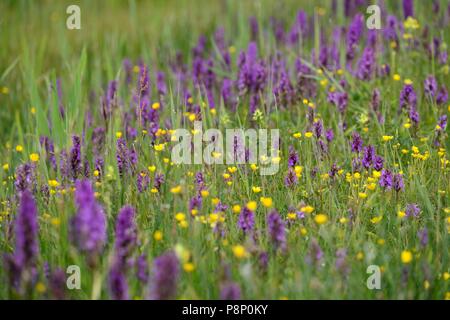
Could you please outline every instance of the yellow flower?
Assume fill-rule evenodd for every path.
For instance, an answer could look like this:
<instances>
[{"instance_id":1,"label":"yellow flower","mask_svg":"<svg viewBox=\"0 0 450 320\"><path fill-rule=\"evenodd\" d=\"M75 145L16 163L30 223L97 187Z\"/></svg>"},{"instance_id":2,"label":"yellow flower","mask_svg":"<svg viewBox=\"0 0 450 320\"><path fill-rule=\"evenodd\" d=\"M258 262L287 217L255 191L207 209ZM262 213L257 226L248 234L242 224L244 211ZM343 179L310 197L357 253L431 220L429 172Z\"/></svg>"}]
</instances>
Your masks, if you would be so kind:
<instances>
[{"instance_id":1,"label":"yellow flower","mask_svg":"<svg viewBox=\"0 0 450 320\"><path fill-rule=\"evenodd\" d=\"M389 141L393 139L393 136L385 135L383 135L382 138L383 141L385 142Z\"/></svg>"},{"instance_id":2,"label":"yellow flower","mask_svg":"<svg viewBox=\"0 0 450 320\"><path fill-rule=\"evenodd\" d=\"M381 178L380 177L381 175L381 171L373 170L372 175L375 179Z\"/></svg>"},{"instance_id":3,"label":"yellow flower","mask_svg":"<svg viewBox=\"0 0 450 320\"><path fill-rule=\"evenodd\" d=\"M371 223L376 224L377 224L382 220L383 216L381 215L379 216L377 216L370 219Z\"/></svg>"},{"instance_id":4,"label":"yellow flower","mask_svg":"<svg viewBox=\"0 0 450 320\"><path fill-rule=\"evenodd\" d=\"M299 132L297 132L293 134L293 137L298 139L301 138L302 134Z\"/></svg>"},{"instance_id":5,"label":"yellow flower","mask_svg":"<svg viewBox=\"0 0 450 320\"><path fill-rule=\"evenodd\" d=\"M179 222L179 226L182 228L187 228L188 226L188 222L185 220Z\"/></svg>"},{"instance_id":6,"label":"yellow flower","mask_svg":"<svg viewBox=\"0 0 450 320\"><path fill-rule=\"evenodd\" d=\"M260 200L264 207L269 208L271 207L273 203L272 198L268 197L261 197Z\"/></svg>"},{"instance_id":7,"label":"yellow flower","mask_svg":"<svg viewBox=\"0 0 450 320\"><path fill-rule=\"evenodd\" d=\"M100 173L98 170L94 170L93 174L95 176L93 177L98 177Z\"/></svg>"},{"instance_id":8,"label":"yellow flower","mask_svg":"<svg viewBox=\"0 0 450 320\"><path fill-rule=\"evenodd\" d=\"M375 183L371 183L367 185L367 189L371 191L375 190L376 186L376 184Z\"/></svg>"},{"instance_id":9,"label":"yellow flower","mask_svg":"<svg viewBox=\"0 0 450 320\"><path fill-rule=\"evenodd\" d=\"M48 183L50 187L55 187L59 186L59 182L57 180L53 179L54 180L49 180Z\"/></svg>"},{"instance_id":10,"label":"yellow flower","mask_svg":"<svg viewBox=\"0 0 450 320\"><path fill-rule=\"evenodd\" d=\"M5 86L3 87L2 88L2 93L6 95L9 93L9 88Z\"/></svg>"},{"instance_id":11,"label":"yellow flower","mask_svg":"<svg viewBox=\"0 0 450 320\"><path fill-rule=\"evenodd\" d=\"M361 251L357 253L356 258L358 260L362 260L364 257L363 251L362 253Z\"/></svg>"},{"instance_id":12,"label":"yellow flower","mask_svg":"<svg viewBox=\"0 0 450 320\"><path fill-rule=\"evenodd\" d=\"M241 209L241 206L237 204L233 206L232 209L233 213L237 214L240 213Z\"/></svg>"},{"instance_id":13,"label":"yellow flower","mask_svg":"<svg viewBox=\"0 0 450 320\"><path fill-rule=\"evenodd\" d=\"M29 157L32 162L38 162L39 160L39 154L35 153L31 153Z\"/></svg>"},{"instance_id":14,"label":"yellow flower","mask_svg":"<svg viewBox=\"0 0 450 320\"><path fill-rule=\"evenodd\" d=\"M257 186L253 186L252 189L253 192L256 193L260 193L261 192L261 188Z\"/></svg>"},{"instance_id":15,"label":"yellow flower","mask_svg":"<svg viewBox=\"0 0 450 320\"><path fill-rule=\"evenodd\" d=\"M367 194L362 192L359 192L358 195L359 198L362 199L366 199L367 198Z\"/></svg>"},{"instance_id":16,"label":"yellow flower","mask_svg":"<svg viewBox=\"0 0 450 320\"><path fill-rule=\"evenodd\" d=\"M177 186L172 188L171 187L170 192L174 194L178 194L181 193L182 189L182 187L181 186Z\"/></svg>"},{"instance_id":17,"label":"yellow flower","mask_svg":"<svg viewBox=\"0 0 450 320\"><path fill-rule=\"evenodd\" d=\"M214 205L217 205L220 201L220 199L216 197L211 199L211 203Z\"/></svg>"},{"instance_id":18,"label":"yellow flower","mask_svg":"<svg viewBox=\"0 0 450 320\"><path fill-rule=\"evenodd\" d=\"M313 135L313 133L308 131L309 132L305 132L305 137L307 138L311 138Z\"/></svg>"},{"instance_id":19,"label":"yellow flower","mask_svg":"<svg viewBox=\"0 0 450 320\"><path fill-rule=\"evenodd\" d=\"M409 129L411 127L411 123L405 123L403 126L404 128Z\"/></svg>"},{"instance_id":20,"label":"yellow flower","mask_svg":"<svg viewBox=\"0 0 450 320\"><path fill-rule=\"evenodd\" d=\"M294 212L288 212L287 217L289 220L295 220L297 218L297 214Z\"/></svg>"},{"instance_id":21,"label":"yellow flower","mask_svg":"<svg viewBox=\"0 0 450 320\"><path fill-rule=\"evenodd\" d=\"M393 76L393 80L396 81L400 81L401 79L400 75L398 74L394 74Z\"/></svg>"},{"instance_id":22,"label":"yellow flower","mask_svg":"<svg viewBox=\"0 0 450 320\"><path fill-rule=\"evenodd\" d=\"M201 196L204 197L208 197L209 195L209 191L207 190L202 190L201 192Z\"/></svg>"},{"instance_id":23,"label":"yellow flower","mask_svg":"<svg viewBox=\"0 0 450 320\"><path fill-rule=\"evenodd\" d=\"M149 191L152 193L158 193L158 189L157 188L153 188Z\"/></svg>"},{"instance_id":24,"label":"yellow flower","mask_svg":"<svg viewBox=\"0 0 450 320\"><path fill-rule=\"evenodd\" d=\"M256 210L257 206L257 205L256 201L249 201L246 206L249 210L254 211Z\"/></svg>"},{"instance_id":25,"label":"yellow flower","mask_svg":"<svg viewBox=\"0 0 450 320\"><path fill-rule=\"evenodd\" d=\"M251 166L250 166L252 170L253 171L254 171L258 170L258 166L255 164L251 164Z\"/></svg>"},{"instance_id":26,"label":"yellow flower","mask_svg":"<svg viewBox=\"0 0 450 320\"><path fill-rule=\"evenodd\" d=\"M208 111L210 111L211 115L214 115L212 116L216 115L217 112L215 108L212 108Z\"/></svg>"},{"instance_id":27,"label":"yellow flower","mask_svg":"<svg viewBox=\"0 0 450 320\"><path fill-rule=\"evenodd\" d=\"M179 222L184 221L186 218L185 214L181 212L180 212L175 215L175 219Z\"/></svg>"},{"instance_id":28,"label":"yellow flower","mask_svg":"<svg viewBox=\"0 0 450 320\"><path fill-rule=\"evenodd\" d=\"M444 272L443 277L443 278L446 282L450 277L450 273L448 272Z\"/></svg>"},{"instance_id":29,"label":"yellow flower","mask_svg":"<svg viewBox=\"0 0 450 320\"><path fill-rule=\"evenodd\" d=\"M155 110L159 109L160 107L160 103L158 102L154 102L152 105L152 109Z\"/></svg>"},{"instance_id":30,"label":"yellow flower","mask_svg":"<svg viewBox=\"0 0 450 320\"><path fill-rule=\"evenodd\" d=\"M117 131L116 134L116 138L118 139L122 137L122 132L121 131Z\"/></svg>"},{"instance_id":31,"label":"yellow flower","mask_svg":"<svg viewBox=\"0 0 450 320\"><path fill-rule=\"evenodd\" d=\"M17 145L15 148L16 151L18 152L22 152L23 151L23 147L21 145Z\"/></svg>"},{"instance_id":32,"label":"yellow flower","mask_svg":"<svg viewBox=\"0 0 450 320\"><path fill-rule=\"evenodd\" d=\"M303 207L302 207L300 211L301 211L308 214L312 213L314 211L314 207L308 205Z\"/></svg>"},{"instance_id":33,"label":"yellow flower","mask_svg":"<svg viewBox=\"0 0 450 320\"><path fill-rule=\"evenodd\" d=\"M382 245L381 246L385 244L385 240L381 238L377 240L378 245Z\"/></svg>"},{"instance_id":34,"label":"yellow flower","mask_svg":"<svg viewBox=\"0 0 450 320\"><path fill-rule=\"evenodd\" d=\"M155 144L154 147L155 151L160 151L164 150L165 144L163 143L159 144Z\"/></svg>"},{"instance_id":35,"label":"yellow flower","mask_svg":"<svg viewBox=\"0 0 450 320\"><path fill-rule=\"evenodd\" d=\"M198 214L198 210L196 209L191 209L191 214L192 216L196 216Z\"/></svg>"},{"instance_id":36,"label":"yellow flower","mask_svg":"<svg viewBox=\"0 0 450 320\"><path fill-rule=\"evenodd\" d=\"M228 179L232 177L231 176L229 173L223 173L223 175L222 175L224 179Z\"/></svg>"},{"instance_id":37,"label":"yellow flower","mask_svg":"<svg viewBox=\"0 0 450 320\"><path fill-rule=\"evenodd\" d=\"M232 173L231 174L236 172L237 171L237 167L233 166L234 167L229 167L227 168L228 172Z\"/></svg>"},{"instance_id":38,"label":"yellow flower","mask_svg":"<svg viewBox=\"0 0 450 320\"><path fill-rule=\"evenodd\" d=\"M51 219L50 223L54 226L56 227L60 225L61 221L59 218L55 217Z\"/></svg>"},{"instance_id":39,"label":"yellow flower","mask_svg":"<svg viewBox=\"0 0 450 320\"><path fill-rule=\"evenodd\" d=\"M36 291L41 294L46 292L46 287L44 283L40 282L38 282L35 287Z\"/></svg>"},{"instance_id":40,"label":"yellow flower","mask_svg":"<svg viewBox=\"0 0 450 320\"><path fill-rule=\"evenodd\" d=\"M318 214L314 217L314 221L319 225L325 224L328 220L328 219L327 215L323 214Z\"/></svg>"},{"instance_id":41,"label":"yellow flower","mask_svg":"<svg viewBox=\"0 0 450 320\"><path fill-rule=\"evenodd\" d=\"M308 232L306 228L302 227L300 230L300 234L303 236L306 236Z\"/></svg>"},{"instance_id":42,"label":"yellow flower","mask_svg":"<svg viewBox=\"0 0 450 320\"><path fill-rule=\"evenodd\" d=\"M412 259L413 261L413 256L411 252L412 251L404 250L401 253L401 259L402 263L407 264L411 263Z\"/></svg>"},{"instance_id":43,"label":"yellow flower","mask_svg":"<svg viewBox=\"0 0 450 320\"><path fill-rule=\"evenodd\" d=\"M342 224L344 224L348 222L348 219L344 217L343 217L339 219L339 222Z\"/></svg>"},{"instance_id":44,"label":"yellow flower","mask_svg":"<svg viewBox=\"0 0 450 320\"><path fill-rule=\"evenodd\" d=\"M187 263L184 263L183 267L184 271L189 273L194 271L195 269L195 268L194 264L190 262L185 262Z\"/></svg>"},{"instance_id":45,"label":"yellow flower","mask_svg":"<svg viewBox=\"0 0 450 320\"><path fill-rule=\"evenodd\" d=\"M153 235L154 240L157 241L161 241L163 238L163 234L160 230L156 230Z\"/></svg>"},{"instance_id":46,"label":"yellow flower","mask_svg":"<svg viewBox=\"0 0 450 320\"><path fill-rule=\"evenodd\" d=\"M406 216L406 212L404 211L398 211L397 216L400 218L404 218Z\"/></svg>"},{"instance_id":47,"label":"yellow flower","mask_svg":"<svg viewBox=\"0 0 450 320\"><path fill-rule=\"evenodd\" d=\"M244 258L248 256L248 254L244 246L240 245L236 245L232 247L232 251L235 257L240 258L238 259Z\"/></svg>"},{"instance_id":48,"label":"yellow flower","mask_svg":"<svg viewBox=\"0 0 450 320\"><path fill-rule=\"evenodd\" d=\"M413 83L414 82L410 79L405 79L404 82L405 85L412 85Z\"/></svg>"},{"instance_id":49,"label":"yellow flower","mask_svg":"<svg viewBox=\"0 0 450 320\"><path fill-rule=\"evenodd\" d=\"M2 167L4 171L8 171L9 169L9 164L4 164Z\"/></svg>"},{"instance_id":50,"label":"yellow flower","mask_svg":"<svg viewBox=\"0 0 450 320\"><path fill-rule=\"evenodd\" d=\"M152 165L150 166L148 166L148 170L151 172L154 172L156 170L156 166Z\"/></svg>"}]
</instances>

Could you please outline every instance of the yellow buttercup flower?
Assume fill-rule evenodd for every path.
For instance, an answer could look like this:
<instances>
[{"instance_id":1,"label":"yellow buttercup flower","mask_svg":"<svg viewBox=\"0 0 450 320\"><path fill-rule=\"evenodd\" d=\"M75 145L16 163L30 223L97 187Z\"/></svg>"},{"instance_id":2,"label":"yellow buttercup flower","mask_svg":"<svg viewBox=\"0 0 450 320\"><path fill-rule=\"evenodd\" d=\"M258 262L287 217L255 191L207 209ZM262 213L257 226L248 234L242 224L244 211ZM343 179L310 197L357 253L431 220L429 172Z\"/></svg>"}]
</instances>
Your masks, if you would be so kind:
<instances>
[{"instance_id":1,"label":"yellow buttercup flower","mask_svg":"<svg viewBox=\"0 0 450 320\"><path fill-rule=\"evenodd\" d=\"M8 171L9 169L9 164L3 164L2 168L3 168L4 171Z\"/></svg>"},{"instance_id":2,"label":"yellow buttercup flower","mask_svg":"<svg viewBox=\"0 0 450 320\"><path fill-rule=\"evenodd\" d=\"M261 192L261 188L257 186L253 186L252 189L253 192L256 193L260 193Z\"/></svg>"},{"instance_id":3,"label":"yellow buttercup flower","mask_svg":"<svg viewBox=\"0 0 450 320\"><path fill-rule=\"evenodd\" d=\"M404 250L401 253L401 259L402 263L407 264L411 263L413 259L413 256L411 252L412 251Z\"/></svg>"},{"instance_id":4,"label":"yellow buttercup flower","mask_svg":"<svg viewBox=\"0 0 450 320\"><path fill-rule=\"evenodd\" d=\"M261 197L260 200L264 207L268 208L272 207L273 202L272 199L273 198L267 197Z\"/></svg>"},{"instance_id":5,"label":"yellow buttercup flower","mask_svg":"<svg viewBox=\"0 0 450 320\"><path fill-rule=\"evenodd\" d=\"M246 206L247 206L248 209L252 211L255 211L257 207L257 205L256 201L249 201Z\"/></svg>"},{"instance_id":6,"label":"yellow buttercup flower","mask_svg":"<svg viewBox=\"0 0 450 320\"><path fill-rule=\"evenodd\" d=\"M153 235L154 240L157 241L161 241L163 238L163 234L160 230L156 230Z\"/></svg>"},{"instance_id":7,"label":"yellow buttercup flower","mask_svg":"<svg viewBox=\"0 0 450 320\"><path fill-rule=\"evenodd\" d=\"M179 212L179 214L178 212L175 216L175 219L179 222L180 222L186 219L186 217L184 213Z\"/></svg>"},{"instance_id":8,"label":"yellow buttercup flower","mask_svg":"<svg viewBox=\"0 0 450 320\"><path fill-rule=\"evenodd\" d=\"M382 138L383 141L386 142L387 142L393 139L393 136L385 135L383 135Z\"/></svg>"},{"instance_id":9,"label":"yellow buttercup flower","mask_svg":"<svg viewBox=\"0 0 450 320\"><path fill-rule=\"evenodd\" d=\"M160 107L160 103L158 102L154 102L152 105L152 109L155 110L159 109Z\"/></svg>"},{"instance_id":10,"label":"yellow buttercup flower","mask_svg":"<svg viewBox=\"0 0 450 320\"><path fill-rule=\"evenodd\" d=\"M116 138L118 139L122 137L122 132L121 131L117 131L116 134Z\"/></svg>"},{"instance_id":11,"label":"yellow buttercup flower","mask_svg":"<svg viewBox=\"0 0 450 320\"><path fill-rule=\"evenodd\" d=\"M178 194L181 193L182 189L182 187L181 186L177 186L172 188L171 187L170 192L174 194Z\"/></svg>"},{"instance_id":12,"label":"yellow buttercup flower","mask_svg":"<svg viewBox=\"0 0 450 320\"><path fill-rule=\"evenodd\" d=\"M159 144L155 144L154 147L155 151L160 151L164 150L165 144L163 143Z\"/></svg>"},{"instance_id":13,"label":"yellow buttercup flower","mask_svg":"<svg viewBox=\"0 0 450 320\"><path fill-rule=\"evenodd\" d=\"M48 183L49 186L52 187L57 187L59 186L59 182L57 180L53 179L54 180L49 180Z\"/></svg>"},{"instance_id":14,"label":"yellow buttercup flower","mask_svg":"<svg viewBox=\"0 0 450 320\"><path fill-rule=\"evenodd\" d=\"M237 214L240 213L241 209L241 206L236 204L236 206L235 204L232 208L233 213Z\"/></svg>"},{"instance_id":15,"label":"yellow buttercup flower","mask_svg":"<svg viewBox=\"0 0 450 320\"><path fill-rule=\"evenodd\" d=\"M195 269L195 268L194 264L190 262L185 262L187 263L184 263L183 267L184 271L189 273L194 271Z\"/></svg>"},{"instance_id":16,"label":"yellow buttercup flower","mask_svg":"<svg viewBox=\"0 0 450 320\"><path fill-rule=\"evenodd\" d=\"M38 162L39 160L39 154L35 153L31 153L33 154L30 154L29 159L30 157L30 161L34 162Z\"/></svg>"},{"instance_id":17,"label":"yellow buttercup flower","mask_svg":"<svg viewBox=\"0 0 450 320\"><path fill-rule=\"evenodd\" d=\"M308 205L303 207L302 207L300 211L301 211L308 214L312 213L314 211L314 207Z\"/></svg>"},{"instance_id":18,"label":"yellow buttercup flower","mask_svg":"<svg viewBox=\"0 0 450 320\"><path fill-rule=\"evenodd\" d=\"M372 220L370 220L372 224L377 224L382 220L383 216L381 215L379 216L377 216L370 219Z\"/></svg>"},{"instance_id":19,"label":"yellow buttercup flower","mask_svg":"<svg viewBox=\"0 0 450 320\"><path fill-rule=\"evenodd\" d=\"M232 251L235 257L240 258L238 259L244 258L248 256L248 254L244 246L240 245L236 245L232 247Z\"/></svg>"},{"instance_id":20,"label":"yellow buttercup flower","mask_svg":"<svg viewBox=\"0 0 450 320\"><path fill-rule=\"evenodd\" d=\"M204 197L208 197L209 195L209 191L207 190L202 190L201 192L201 196Z\"/></svg>"},{"instance_id":21,"label":"yellow buttercup flower","mask_svg":"<svg viewBox=\"0 0 450 320\"><path fill-rule=\"evenodd\" d=\"M15 148L16 151L18 152L22 152L23 151L23 147L21 145L17 145Z\"/></svg>"},{"instance_id":22,"label":"yellow buttercup flower","mask_svg":"<svg viewBox=\"0 0 450 320\"><path fill-rule=\"evenodd\" d=\"M400 75L398 74L394 74L393 76L393 80L396 81L400 81L401 79Z\"/></svg>"},{"instance_id":23,"label":"yellow buttercup flower","mask_svg":"<svg viewBox=\"0 0 450 320\"><path fill-rule=\"evenodd\" d=\"M366 199L367 198L367 194L362 192L359 192L358 195L359 198L362 199Z\"/></svg>"},{"instance_id":24,"label":"yellow buttercup flower","mask_svg":"<svg viewBox=\"0 0 450 320\"><path fill-rule=\"evenodd\" d=\"M313 133L308 131L309 132L305 132L305 134L304 134L306 138L311 138L313 135Z\"/></svg>"},{"instance_id":25,"label":"yellow buttercup flower","mask_svg":"<svg viewBox=\"0 0 450 320\"><path fill-rule=\"evenodd\" d=\"M326 224L324 223L328 222L328 218L327 215L323 214L318 214L314 217L314 221L319 225Z\"/></svg>"}]
</instances>

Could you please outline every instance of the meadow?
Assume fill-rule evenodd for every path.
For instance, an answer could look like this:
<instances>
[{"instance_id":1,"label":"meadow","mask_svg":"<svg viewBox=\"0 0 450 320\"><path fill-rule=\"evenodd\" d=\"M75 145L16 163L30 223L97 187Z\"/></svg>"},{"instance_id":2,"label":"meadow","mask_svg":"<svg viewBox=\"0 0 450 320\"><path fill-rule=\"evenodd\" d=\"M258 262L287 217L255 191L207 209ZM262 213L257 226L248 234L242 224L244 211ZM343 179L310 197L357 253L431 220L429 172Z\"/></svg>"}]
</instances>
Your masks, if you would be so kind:
<instances>
[{"instance_id":1,"label":"meadow","mask_svg":"<svg viewBox=\"0 0 450 320\"><path fill-rule=\"evenodd\" d=\"M448 129L450 73L448 49L450 38L450 2L446 0L420 1L309 0L125 1L50 1L2 0L0 6L0 299L449 299L450 170ZM176 129L184 128L196 136L195 123L201 121L203 129L280 129L280 140L268 155L242 164L174 164L171 151L178 140ZM68 30L66 7L76 4L81 10L81 30ZM381 29L367 29L368 5L379 4ZM249 161L251 147L237 135L234 146ZM278 164L280 169L273 175L260 175L263 166Z\"/></svg>"}]
</instances>

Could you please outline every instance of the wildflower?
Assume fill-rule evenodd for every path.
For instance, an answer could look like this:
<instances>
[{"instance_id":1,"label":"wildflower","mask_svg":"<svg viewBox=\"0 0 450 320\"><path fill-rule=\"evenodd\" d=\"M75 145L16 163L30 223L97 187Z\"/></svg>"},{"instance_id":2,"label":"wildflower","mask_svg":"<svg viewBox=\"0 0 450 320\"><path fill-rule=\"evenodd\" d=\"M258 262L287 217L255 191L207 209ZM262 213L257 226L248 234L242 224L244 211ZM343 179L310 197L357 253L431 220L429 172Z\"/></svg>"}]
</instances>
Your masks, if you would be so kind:
<instances>
[{"instance_id":1,"label":"wildflower","mask_svg":"<svg viewBox=\"0 0 450 320\"><path fill-rule=\"evenodd\" d=\"M241 212L241 206L236 204L236 206L235 204L232 208L233 213L234 213L236 214Z\"/></svg>"},{"instance_id":2,"label":"wildflower","mask_svg":"<svg viewBox=\"0 0 450 320\"><path fill-rule=\"evenodd\" d=\"M395 191L398 192L404 189L404 187L403 176L400 174L395 174L393 178L393 186Z\"/></svg>"},{"instance_id":3,"label":"wildflower","mask_svg":"<svg viewBox=\"0 0 450 320\"><path fill-rule=\"evenodd\" d=\"M240 245L236 245L232 247L232 251L235 257L239 259L240 259L244 258L248 256L248 254L244 246Z\"/></svg>"},{"instance_id":4,"label":"wildflower","mask_svg":"<svg viewBox=\"0 0 450 320\"><path fill-rule=\"evenodd\" d=\"M34 162L38 162L39 160L39 155L37 153L34 153L30 154L30 161Z\"/></svg>"},{"instance_id":5,"label":"wildflower","mask_svg":"<svg viewBox=\"0 0 450 320\"><path fill-rule=\"evenodd\" d=\"M412 259L413 261L413 256L411 252L412 251L404 250L401 253L401 259L402 263L407 264L411 263Z\"/></svg>"},{"instance_id":6,"label":"wildflower","mask_svg":"<svg viewBox=\"0 0 450 320\"><path fill-rule=\"evenodd\" d=\"M179 260L176 255L173 251L168 251L154 260L152 277L150 281L151 285L150 289L149 298L153 300L165 300L172 299L176 296L177 284L180 272Z\"/></svg>"},{"instance_id":7,"label":"wildflower","mask_svg":"<svg viewBox=\"0 0 450 320\"><path fill-rule=\"evenodd\" d=\"M238 227L246 234L250 233L254 228L255 223L253 210L250 210L247 205L247 207L243 208L239 216L238 221Z\"/></svg>"},{"instance_id":8,"label":"wildflower","mask_svg":"<svg viewBox=\"0 0 450 320\"><path fill-rule=\"evenodd\" d=\"M438 89L436 79L433 77L435 76L429 76L425 79L424 84L424 90L425 94L429 96L430 98L434 98L436 95Z\"/></svg>"},{"instance_id":9,"label":"wildflower","mask_svg":"<svg viewBox=\"0 0 450 320\"><path fill-rule=\"evenodd\" d=\"M370 220L372 224L378 224L380 221L381 223L381 221L383 217L382 215L378 216L377 216L370 219Z\"/></svg>"},{"instance_id":10,"label":"wildflower","mask_svg":"<svg viewBox=\"0 0 450 320\"><path fill-rule=\"evenodd\" d=\"M251 211L255 211L257 207L257 205L256 201L249 201L246 206L248 210L249 209Z\"/></svg>"},{"instance_id":11,"label":"wildflower","mask_svg":"<svg viewBox=\"0 0 450 320\"><path fill-rule=\"evenodd\" d=\"M357 153L359 153L362 149L363 142L361 137L357 132L353 132L352 136L351 151Z\"/></svg>"},{"instance_id":12,"label":"wildflower","mask_svg":"<svg viewBox=\"0 0 450 320\"><path fill-rule=\"evenodd\" d=\"M23 151L23 147L21 145L17 145L15 148L16 151L20 153L21 152Z\"/></svg>"},{"instance_id":13,"label":"wildflower","mask_svg":"<svg viewBox=\"0 0 450 320\"><path fill-rule=\"evenodd\" d=\"M228 282L222 285L221 286L220 295L220 299L223 300L239 300L241 296L241 291L239 285L235 283L228 281Z\"/></svg>"},{"instance_id":14,"label":"wildflower","mask_svg":"<svg viewBox=\"0 0 450 320\"><path fill-rule=\"evenodd\" d=\"M383 135L382 138L383 141L386 142L391 141L393 138L393 136L385 135Z\"/></svg>"},{"instance_id":15,"label":"wildflower","mask_svg":"<svg viewBox=\"0 0 450 320\"><path fill-rule=\"evenodd\" d=\"M196 269L195 268L194 264L190 262L187 262L183 264L183 270L188 273L192 272Z\"/></svg>"},{"instance_id":16,"label":"wildflower","mask_svg":"<svg viewBox=\"0 0 450 320\"><path fill-rule=\"evenodd\" d=\"M153 235L154 240L157 241L161 241L163 238L163 234L160 230L156 230Z\"/></svg>"},{"instance_id":17,"label":"wildflower","mask_svg":"<svg viewBox=\"0 0 450 320\"><path fill-rule=\"evenodd\" d=\"M298 178L295 172L292 168L289 168L289 169L286 176L284 180L285 185L288 187L292 187L292 186L297 184L298 182Z\"/></svg>"},{"instance_id":18,"label":"wildflower","mask_svg":"<svg viewBox=\"0 0 450 320\"><path fill-rule=\"evenodd\" d=\"M260 200L264 207L269 208L271 207L273 202L272 199L273 198L267 197L261 197Z\"/></svg>"},{"instance_id":19,"label":"wildflower","mask_svg":"<svg viewBox=\"0 0 450 320\"><path fill-rule=\"evenodd\" d=\"M3 164L2 168L3 168L4 171L8 171L9 169L9 164Z\"/></svg>"},{"instance_id":20,"label":"wildflower","mask_svg":"<svg viewBox=\"0 0 450 320\"><path fill-rule=\"evenodd\" d=\"M170 190L170 192L174 194L178 194L181 193L182 189L181 185L177 185L179 186L172 187Z\"/></svg>"},{"instance_id":21,"label":"wildflower","mask_svg":"<svg viewBox=\"0 0 450 320\"><path fill-rule=\"evenodd\" d=\"M367 198L367 194L362 192L359 192L358 195L359 198L362 199L366 199Z\"/></svg>"},{"instance_id":22,"label":"wildflower","mask_svg":"<svg viewBox=\"0 0 450 320\"><path fill-rule=\"evenodd\" d=\"M261 188L257 186L253 186L252 189L253 192L256 193L260 193L261 192Z\"/></svg>"},{"instance_id":23,"label":"wildflower","mask_svg":"<svg viewBox=\"0 0 450 320\"><path fill-rule=\"evenodd\" d=\"M383 169L381 173L380 179L379 182L380 186L388 190L391 189L392 185L392 175L390 171L386 169Z\"/></svg>"},{"instance_id":24,"label":"wildflower","mask_svg":"<svg viewBox=\"0 0 450 320\"><path fill-rule=\"evenodd\" d=\"M179 222L184 221L186 219L186 215L183 213L180 212L175 215L175 219Z\"/></svg>"},{"instance_id":25,"label":"wildflower","mask_svg":"<svg viewBox=\"0 0 450 320\"><path fill-rule=\"evenodd\" d=\"M396 74L393 75L393 80L396 81L400 81L401 79L400 75Z\"/></svg>"},{"instance_id":26,"label":"wildflower","mask_svg":"<svg viewBox=\"0 0 450 320\"><path fill-rule=\"evenodd\" d=\"M406 217L412 217L417 218L419 215L421 211L420 207L416 204L415 203L411 203L406 206Z\"/></svg>"},{"instance_id":27,"label":"wildflower","mask_svg":"<svg viewBox=\"0 0 450 320\"><path fill-rule=\"evenodd\" d=\"M137 227L135 221L135 210L130 206L124 206L120 211L117 218L115 229L116 236L115 243L115 257L114 263L116 268L123 269L130 263L128 260L131 256L133 252L137 245Z\"/></svg>"},{"instance_id":28,"label":"wildflower","mask_svg":"<svg viewBox=\"0 0 450 320\"><path fill-rule=\"evenodd\" d=\"M108 275L108 279L110 294L112 299L117 300L127 300L129 299L128 292L128 286L125 275L123 271L113 266Z\"/></svg>"},{"instance_id":29,"label":"wildflower","mask_svg":"<svg viewBox=\"0 0 450 320\"><path fill-rule=\"evenodd\" d=\"M144 254L140 254L136 260L136 276L138 280L142 283L146 284L148 281L149 275L148 268L147 256Z\"/></svg>"},{"instance_id":30,"label":"wildflower","mask_svg":"<svg viewBox=\"0 0 450 320\"><path fill-rule=\"evenodd\" d=\"M92 187L89 180L76 181L75 201L77 206L77 212L71 221L71 239L81 252L88 254L88 263L92 268L96 263L96 261L104 246L106 241L106 217L102 208L96 201Z\"/></svg>"},{"instance_id":31,"label":"wildflower","mask_svg":"<svg viewBox=\"0 0 450 320\"><path fill-rule=\"evenodd\" d=\"M328 218L327 215L323 214L318 214L314 217L314 221L319 225L326 224L324 223L328 222Z\"/></svg>"},{"instance_id":32,"label":"wildflower","mask_svg":"<svg viewBox=\"0 0 450 320\"><path fill-rule=\"evenodd\" d=\"M267 222L268 234L273 244L276 249L280 248L283 252L286 248L285 223L277 211L273 210L267 217Z\"/></svg>"}]
</instances>

